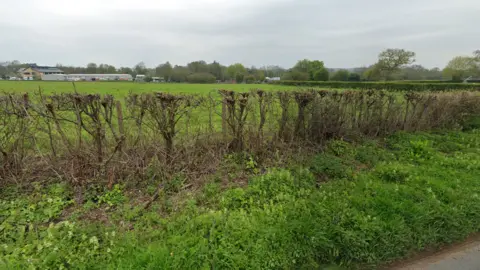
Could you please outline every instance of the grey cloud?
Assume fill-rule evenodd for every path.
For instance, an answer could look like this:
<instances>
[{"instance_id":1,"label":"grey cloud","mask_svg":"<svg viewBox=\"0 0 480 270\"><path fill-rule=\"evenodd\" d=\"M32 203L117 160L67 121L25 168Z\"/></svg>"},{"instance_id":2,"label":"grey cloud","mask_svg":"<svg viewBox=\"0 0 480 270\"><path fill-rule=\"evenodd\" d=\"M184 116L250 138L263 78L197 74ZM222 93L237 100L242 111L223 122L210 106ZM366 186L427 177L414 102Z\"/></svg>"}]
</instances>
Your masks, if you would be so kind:
<instances>
[{"instance_id":1,"label":"grey cloud","mask_svg":"<svg viewBox=\"0 0 480 270\"><path fill-rule=\"evenodd\" d=\"M66 64L85 64L89 62L103 62L118 65L133 65L140 61L145 61L147 65L152 66L168 60L176 64L184 64L190 61L201 59L208 61L216 60L226 64L240 62L249 65L279 64L289 68L296 60L306 58L324 60L328 67L354 67L373 63L381 50L390 47L398 47L416 51L418 63L431 67L445 65L448 60L457 55L468 54L477 49L480 43L478 32L480 3L475 0L460 0L455 2L445 0L389 1L373 0L365 1L347 0L343 1L325 0L237 1L233 2L198 0L193 7L190 0L182 0L186 6L167 9L142 7L131 10L112 8L95 14L61 15L44 10L33 19L20 21L0 19L0 60L18 59L53 64L60 62ZM25 4L19 12L32 15L36 10L29 10Z\"/></svg>"}]
</instances>

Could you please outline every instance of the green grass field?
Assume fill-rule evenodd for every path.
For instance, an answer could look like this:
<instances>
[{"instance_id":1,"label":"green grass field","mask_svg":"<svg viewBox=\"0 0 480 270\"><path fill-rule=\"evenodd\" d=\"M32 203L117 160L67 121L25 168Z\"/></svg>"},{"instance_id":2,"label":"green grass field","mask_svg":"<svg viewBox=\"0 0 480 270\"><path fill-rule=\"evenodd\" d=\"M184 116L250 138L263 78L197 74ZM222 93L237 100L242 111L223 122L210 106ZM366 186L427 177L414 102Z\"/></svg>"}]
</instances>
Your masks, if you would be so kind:
<instances>
[{"instance_id":1,"label":"green grass field","mask_svg":"<svg viewBox=\"0 0 480 270\"><path fill-rule=\"evenodd\" d=\"M140 93L156 91L161 91L177 93L188 93L203 94L218 89L228 89L238 91L247 91L251 89L255 89L272 90L276 89L283 90L292 89L292 86L287 86L264 84L187 84L173 83L169 84L161 83L145 83L123 82L74 82L78 92L87 93L111 94L117 97L124 97L131 91L136 93ZM0 81L0 92L31 92L36 91L40 88L46 93L56 93L74 91L72 82L31 81Z\"/></svg>"}]
</instances>

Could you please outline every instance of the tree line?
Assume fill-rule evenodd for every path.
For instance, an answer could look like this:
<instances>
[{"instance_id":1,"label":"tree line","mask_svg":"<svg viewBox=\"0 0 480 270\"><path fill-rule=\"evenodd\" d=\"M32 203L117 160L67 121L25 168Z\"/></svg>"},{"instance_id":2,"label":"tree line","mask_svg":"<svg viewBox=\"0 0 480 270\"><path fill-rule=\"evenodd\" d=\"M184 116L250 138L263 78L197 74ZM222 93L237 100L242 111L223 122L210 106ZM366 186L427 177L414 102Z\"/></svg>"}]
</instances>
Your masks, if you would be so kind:
<instances>
[{"instance_id":1,"label":"tree line","mask_svg":"<svg viewBox=\"0 0 480 270\"><path fill-rule=\"evenodd\" d=\"M211 63L201 60L191 62L184 66L180 65L173 65L169 62L162 63L153 68L147 67L144 62L140 62L132 67L117 67L107 64L88 63L86 67L76 66L69 66L58 64L55 66L68 74L129 74L135 77L138 74L146 75L148 80L154 77L159 77L168 82L176 82L181 83L185 82L204 83L213 83L217 81L231 81L251 83L264 81L266 77L281 77L287 70L279 66L271 65L258 68L254 66L250 67L246 67L240 63L236 63L228 66L223 65L215 61ZM0 76L4 79L13 76L17 76L17 71L21 68L28 67L29 64L19 62L15 61L0 63Z\"/></svg>"},{"instance_id":2,"label":"tree line","mask_svg":"<svg viewBox=\"0 0 480 270\"><path fill-rule=\"evenodd\" d=\"M440 80L461 81L471 77L480 77L480 50L475 51L471 56L458 56L453 58L443 70L437 67L429 69L415 63L416 53L403 49L388 49L379 53L377 62L369 66L350 69L330 69L326 67L323 61L306 59L300 60L292 67L288 69L278 66L246 67L240 63L237 63L227 66L215 61L208 63L202 60L190 62L186 65L173 65L168 61L152 68L146 66L144 62L140 62L132 67L115 67L114 65L90 63L86 67L76 66L68 66L59 64L55 65L67 74L129 74L133 76L140 74L147 75L147 80L157 76L168 82L212 83L218 81L225 82L252 83L265 81L267 77L285 80L302 81L380 81L403 80ZM15 75L17 69L29 66L18 61L0 63L0 77L5 78Z\"/></svg>"}]
</instances>

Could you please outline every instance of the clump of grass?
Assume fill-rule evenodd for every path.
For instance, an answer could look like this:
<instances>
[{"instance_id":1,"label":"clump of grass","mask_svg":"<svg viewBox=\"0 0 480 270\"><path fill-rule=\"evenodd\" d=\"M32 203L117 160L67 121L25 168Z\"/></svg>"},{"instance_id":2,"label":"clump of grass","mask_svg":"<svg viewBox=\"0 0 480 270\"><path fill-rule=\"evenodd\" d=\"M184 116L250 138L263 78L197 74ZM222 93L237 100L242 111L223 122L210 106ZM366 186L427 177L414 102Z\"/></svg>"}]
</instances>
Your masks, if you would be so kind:
<instances>
[{"instance_id":1,"label":"clump of grass","mask_svg":"<svg viewBox=\"0 0 480 270\"><path fill-rule=\"evenodd\" d=\"M310 165L310 170L321 179L327 180L328 179L337 179L348 178L352 173L352 167L348 165L346 161L339 157L327 154L318 154L314 159L311 166Z\"/></svg>"},{"instance_id":2,"label":"clump of grass","mask_svg":"<svg viewBox=\"0 0 480 270\"><path fill-rule=\"evenodd\" d=\"M410 173L409 168L403 164L395 163L388 163L390 164L383 165L376 167L375 171L378 177L382 180L387 182L394 183L402 184L409 180L410 175L411 177Z\"/></svg>"},{"instance_id":3,"label":"clump of grass","mask_svg":"<svg viewBox=\"0 0 480 270\"><path fill-rule=\"evenodd\" d=\"M357 147L355 155L355 160L363 164L370 166L374 166L380 162L384 162L393 160L396 156L392 153L387 151L383 148L379 146L377 142L373 141L369 141Z\"/></svg>"}]
</instances>

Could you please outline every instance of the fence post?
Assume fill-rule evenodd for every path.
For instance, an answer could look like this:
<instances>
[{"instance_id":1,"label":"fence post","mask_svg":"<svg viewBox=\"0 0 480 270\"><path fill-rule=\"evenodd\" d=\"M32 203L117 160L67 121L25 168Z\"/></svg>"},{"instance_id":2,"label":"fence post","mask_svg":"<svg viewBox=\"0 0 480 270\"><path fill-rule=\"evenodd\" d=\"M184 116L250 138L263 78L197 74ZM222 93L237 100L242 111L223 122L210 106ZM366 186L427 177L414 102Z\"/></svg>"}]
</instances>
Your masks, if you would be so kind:
<instances>
[{"instance_id":1,"label":"fence post","mask_svg":"<svg viewBox=\"0 0 480 270\"><path fill-rule=\"evenodd\" d=\"M120 143L119 150L121 150L125 140L124 126L123 119L123 115L121 102L117 100L116 103L117 117L118 125L120 136Z\"/></svg>"},{"instance_id":2,"label":"fence post","mask_svg":"<svg viewBox=\"0 0 480 270\"><path fill-rule=\"evenodd\" d=\"M226 141L227 139L227 107L225 98L223 98L222 101L222 128L223 140Z\"/></svg>"}]
</instances>

